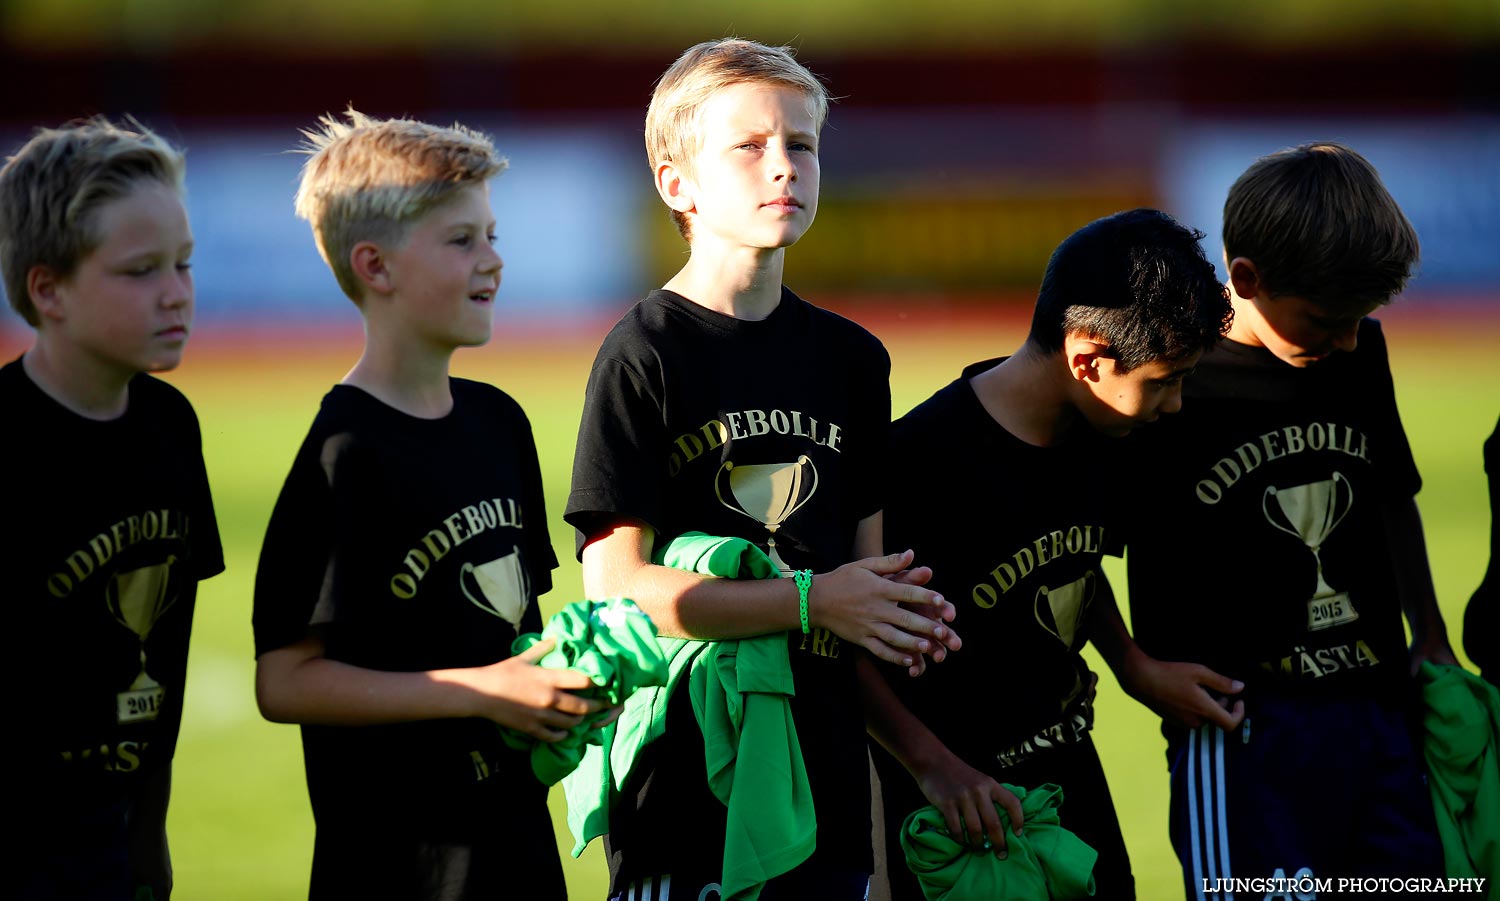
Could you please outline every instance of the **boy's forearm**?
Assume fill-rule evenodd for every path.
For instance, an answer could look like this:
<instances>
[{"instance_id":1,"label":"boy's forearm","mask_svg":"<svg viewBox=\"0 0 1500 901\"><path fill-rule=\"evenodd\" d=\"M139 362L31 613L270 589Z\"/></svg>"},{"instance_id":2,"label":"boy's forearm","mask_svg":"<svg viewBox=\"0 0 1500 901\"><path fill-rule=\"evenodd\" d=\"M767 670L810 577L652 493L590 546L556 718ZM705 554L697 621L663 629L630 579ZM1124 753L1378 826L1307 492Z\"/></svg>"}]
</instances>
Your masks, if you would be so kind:
<instances>
[{"instance_id":1,"label":"boy's forearm","mask_svg":"<svg viewBox=\"0 0 1500 901\"><path fill-rule=\"evenodd\" d=\"M798 591L792 579L748 580L718 579L659 565L643 563L620 579L597 579L598 589L586 589L590 597L617 596L631 598L650 616L661 636L710 640L739 638L800 628ZM585 569L587 582L588 562L586 552Z\"/></svg>"},{"instance_id":2,"label":"boy's forearm","mask_svg":"<svg viewBox=\"0 0 1500 901\"><path fill-rule=\"evenodd\" d=\"M129 823L129 848L132 879L136 886L148 886L157 900L164 901L170 896L173 880L165 825L170 796L171 778L171 763L152 770L144 778L136 793L131 809Z\"/></svg>"},{"instance_id":3,"label":"boy's forearm","mask_svg":"<svg viewBox=\"0 0 1500 901\"><path fill-rule=\"evenodd\" d=\"M635 601L651 618L661 636L710 640L739 638L800 628L799 593L792 579L750 580L721 579L650 563L655 533L645 525L617 525L586 545L582 559L585 593L590 597L627 597Z\"/></svg>"},{"instance_id":4,"label":"boy's forearm","mask_svg":"<svg viewBox=\"0 0 1500 901\"><path fill-rule=\"evenodd\" d=\"M1397 590L1412 633L1414 653L1423 658L1436 657L1439 662L1455 662L1447 637L1445 624L1438 605L1429 564L1419 510L1414 498L1385 507L1385 520Z\"/></svg>"},{"instance_id":5,"label":"boy's forearm","mask_svg":"<svg viewBox=\"0 0 1500 901\"><path fill-rule=\"evenodd\" d=\"M1094 620L1090 640L1099 652L1102 658L1122 684L1128 684L1127 676L1132 674L1145 656L1129 632L1108 581L1101 576L1100 583L1101 589L1095 603Z\"/></svg>"},{"instance_id":6,"label":"boy's forearm","mask_svg":"<svg viewBox=\"0 0 1500 901\"><path fill-rule=\"evenodd\" d=\"M366 669L322 657L320 643L310 641L264 653L257 662L256 685L261 712L268 720L285 723L360 726L481 715L481 695L472 687L473 669L456 669L419 672L392 672Z\"/></svg>"},{"instance_id":7,"label":"boy's forearm","mask_svg":"<svg viewBox=\"0 0 1500 901\"><path fill-rule=\"evenodd\" d=\"M911 773L918 774L947 749L932 731L901 702L877 668L882 665L862 653L856 665L867 731Z\"/></svg>"}]
</instances>

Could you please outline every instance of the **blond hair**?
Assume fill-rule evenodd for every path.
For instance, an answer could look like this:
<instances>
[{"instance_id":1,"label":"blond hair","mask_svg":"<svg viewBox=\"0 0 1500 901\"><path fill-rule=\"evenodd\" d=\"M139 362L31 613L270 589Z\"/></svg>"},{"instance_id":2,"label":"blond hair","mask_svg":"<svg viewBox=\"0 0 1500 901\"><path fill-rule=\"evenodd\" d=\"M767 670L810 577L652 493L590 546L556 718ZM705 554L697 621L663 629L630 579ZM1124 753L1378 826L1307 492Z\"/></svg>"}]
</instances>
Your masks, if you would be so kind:
<instances>
[{"instance_id":1,"label":"blond hair","mask_svg":"<svg viewBox=\"0 0 1500 901\"><path fill-rule=\"evenodd\" d=\"M319 127L301 132L306 140L301 150L308 154L295 201L296 214L310 223L319 252L332 271L344 293L358 302L361 289L349 258L358 242L399 243L412 221L447 201L462 187L484 182L502 172L509 163L496 152L488 136L458 124L446 128L408 119L378 120L350 108L346 110L347 124L330 114L319 119Z\"/></svg>"},{"instance_id":2,"label":"blond hair","mask_svg":"<svg viewBox=\"0 0 1500 901\"><path fill-rule=\"evenodd\" d=\"M826 120L830 97L822 82L794 58L791 47L772 47L744 39L727 38L697 44L685 51L660 78L655 86L645 121L645 143L649 164L653 169L662 162L670 162L687 175L693 176L693 160L702 147L701 108L716 91L741 83L772 84L802 91L811 101L816 130L820 132ZM690 235L686 216L673 209L672 217L684 239Z\"/></svg>"},{"instance_id":3,"label":"blond hair","mask_svg":"<svg viewBox=\"0 0 1500 901\"><path fill-rule=\"evenodd\" d=\"M124 128L101 116L69 123L57 129L40 128L0 169L0 273L10 305L34 328L41 320L29 295L28 276L33 266L46 266L62 279L71 275L79 263L105 240L97 232L95 210L128 194L142 181L154 181L183 192L185 175L183 153L127 115Z\"/></svg>"}]
</instances>

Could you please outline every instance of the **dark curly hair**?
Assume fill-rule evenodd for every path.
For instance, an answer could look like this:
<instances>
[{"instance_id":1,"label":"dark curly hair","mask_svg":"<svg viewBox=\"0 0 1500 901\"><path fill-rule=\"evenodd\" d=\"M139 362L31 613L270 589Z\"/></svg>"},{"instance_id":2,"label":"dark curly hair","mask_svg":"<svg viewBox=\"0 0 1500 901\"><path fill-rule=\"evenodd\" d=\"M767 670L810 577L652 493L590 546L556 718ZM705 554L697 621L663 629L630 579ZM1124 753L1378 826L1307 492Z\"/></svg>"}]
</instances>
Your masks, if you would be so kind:
<instances>
[{"instance_id":1,"label":"dark curly hair","mask_svg":"<svg viewBox=\"0 0 1500 901\"><path fill-rule=\"evenodd\" d=\"M1185 227L1164 212L1145 208L1121 212L1089 223L1065 239L1051 256L1039 291L1028 341L1048 352L1059 350L1068 334L1080 334L1106 345L1122 373L1156 360L1177 360L1212 347L1231 325L1233 314L1228 295L1200 246L1205 233Z\"/></svg>"}]
</instances>

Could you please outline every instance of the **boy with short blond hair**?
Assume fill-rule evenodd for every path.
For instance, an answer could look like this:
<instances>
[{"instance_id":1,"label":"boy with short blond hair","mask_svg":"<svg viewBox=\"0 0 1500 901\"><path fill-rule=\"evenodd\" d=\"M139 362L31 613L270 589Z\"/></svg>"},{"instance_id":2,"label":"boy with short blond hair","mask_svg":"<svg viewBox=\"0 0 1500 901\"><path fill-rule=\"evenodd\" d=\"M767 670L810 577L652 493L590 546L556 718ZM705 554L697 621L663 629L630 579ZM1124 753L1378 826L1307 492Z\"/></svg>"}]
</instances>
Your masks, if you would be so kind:
<instances>
[{"instance_id":1,"label":"boy with short blond hair","mask_svg":"<svg viewBox=\"0 0 1500 901\"><path fill-rule=\"evenodd\" d=\"M1130 605L1138 649L1115 618L1122 686L1163 715L1172 769L1172 835L1190 897L1228 897L1238 878L1440 876L1442 865L1420 751L1409 728L1416 698L1410 674L1421 660L1454 663L1435 599L1415 499L1421 481L1399 417L1383 332L1369 314L1401 292L1419 255L1417 235L1369 161L1344 145L1313 142L1257 159L1228 191L1222 233L1235 319L1225 341L1206 355L1185 390L1184 413L1132 439L1123 465L1136 514L1127 523ZM1233 700L1208 680L1226 677L1244 687ZM1414 636L1409 650L1402 627L1403 610ZM1215 709L1227 707L1234 722L1223 723Z\"/></svg>"},{"instance_id":2,"label":"boy with short blond hair","mask_svg":"<svg viewBox=\"0 0 1500 901\"><path fill-rule=\"evenodd\" d=\"M266 535L256 582L257 699L268 720L301 723L309 791L317 827L311 897L565 897L564 885L543 787L531 774L528 755L508 749L496 723L554 742L600 705L569 692L591 685L585 675L534 666L551 641L511 658L509 648L519 633L541 631L536 597L550 588L555 559L548 535L538 462L528 419L513 399L494 387L448 376L453 351L488 341L502 262L495 251L487 182L506 166L485 136L459 126L443 128L408 120L377 120L349 110L347 123L328 116L309 138L297 209L312 225L318 248L366 322L365 351L348 375L328 393L289 474Z\"/></svg>"},{"instance_id":3,"label":"boy with short blond hair","mask_svg":"<svg viewBox=\"0 0 1500 901\"><path fill-rule=\"evenodd\" d=\"M0 400L14 437L0 445L0 468L15 475L6 500L18 519L0 543L13 636L7 659L25 682L10 714L20 730L4 757L21 790L12 812L25 827L11 841L14 866L7 885L21 898L167 898L172 884L165 825L172 762L181 720L190 630L198 582L224 569L195 412L178 390L145 374L177 367L192 325L194 295L189 266L193 240L183 202L184 159L179 151L131 119L124 126L99 118L37 132L0 170L0 272L11 305L37 332L24 356L0 369Z\"/></svg>"},{"instance_id":4,"label":"boy with short blond hair","mask_svg":"<svg viewBox=\"0 0 1500 901\"><path fill-rule=\"evenodd\" d=\"M626 314L605 339L589 379L566 518L577 530L587 594L632 596L651 616L664 636L714 640L785 632L796 692L790 709L816 812L816 850L801 864L767 883L760 898L863 898L871 870L868 763L854 667L867 651L914 672L958 642L945 623L952 606L919 585L929 573L908 571L911 554L881 555L885 437L889 426L889 355L864 328L803 301L781 284L785 251L811 226L818 200L818 140L827 106L826 90L786 49L728 38L692 46L659 80L648 117L647 146L656 188L691 246L685 267ZM705 743L685 689L669 699L664 734L644 749L610 818L611 897L708 896L720 886L727 811L706 784ZM688 530L759 543L789 578L747 582L711 579L651 563L653 551ZM930 606L933 619L897 606L901 602Z\"/></svg>"}]
</instances>

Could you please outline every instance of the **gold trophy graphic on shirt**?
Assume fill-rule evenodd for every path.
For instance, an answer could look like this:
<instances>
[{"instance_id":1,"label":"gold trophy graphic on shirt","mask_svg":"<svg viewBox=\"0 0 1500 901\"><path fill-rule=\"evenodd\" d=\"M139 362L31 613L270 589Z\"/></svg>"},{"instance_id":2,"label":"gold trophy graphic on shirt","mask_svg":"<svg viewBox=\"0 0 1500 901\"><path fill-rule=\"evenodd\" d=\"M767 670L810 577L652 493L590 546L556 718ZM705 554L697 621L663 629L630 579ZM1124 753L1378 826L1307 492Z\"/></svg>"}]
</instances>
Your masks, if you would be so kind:
<instances>
[{"instance_id":1,"label":"gold trophy graphic on shirt","mask_svg":"<svg viewBox=\"0 0 1500 901\"><path fill-rule=\"evenodd\" d=\"M818 480L816 468L809 457L801 454L795 462L779 464L737 464L725 460L715 477L715 492L719 502L726 507L749 517L764 525L770 534L767 553L777 568L784 573L792 571L777 553L775 536L781 525L810 499L816 491Z\"/></svg>"},{"instance_id":2,"label":"gold trophy graphic on shirt","mask_svg":"<svg viewBox=\"0 0 1500 901\"><path fill-rule=\"evenodd\" d=\"M1263 499L1263 509L1268 520L1274 527L1299 539L1310 549L1315 559L1317 576L1314 593L1308 602L1307 630L1314 631L1357 620L1359 616L1346 592L1336 591L1325 581L1321 564L1320 549L1334 529L1348 513L1353 504L1352 485L1339 473L1334 471L1332 478L1287 488L1267 487Z\"/></svg>"},{"instance_id":3,"label":"gold trophy graphic on shirt","mask_svg":"<svg viewBox=\"0 0 1500 901\"><path fill-rule=\"evenodd\" d=\"M477 566L467 561L462 564L459 575L460 587L466 597L478 607L499 617L517 627L528 605L529 579L518 550Z\"/></svg>"},{"instance_id":4,"label":"gold trophy graphic on shirt","mask_svg":"<svg viewBox=\"0 0 1500 901\"><path fill-rule=\"evenodd\" d=\"M156 719L163 704L164 690L147 672L146 642L156 622L177 601L178 593L171 583L170 571L177 558L169 555L164 562L116 573L106 585L105 594L106 605L115 619L136 635L139 643L141 669L127 691L117 693L117 722L126 723Z\"/></svg>"},{"instance_id":5,"label":"gold trophy graphic on shirt","mask_svg":"<svg viewBox=\"0 0 1500 901\"><path fill-rule=\"evenodd\" d=\"M1061 586L1050 588L1044 585L1039 588L1035 597L1035 615L1038 622L1045 630L1055 635L1067 648L1072 649L1079 629L1084 620L1096 590L1096 577L1094 571L1088 571L1084 576Z\"/></svg>"}]
</instances>

